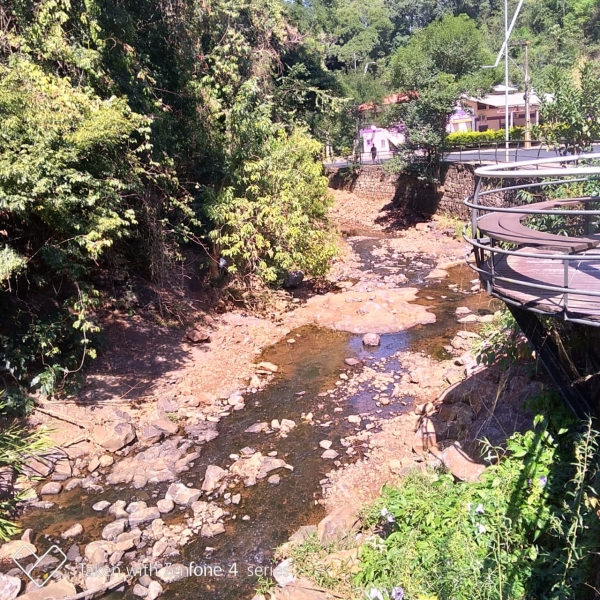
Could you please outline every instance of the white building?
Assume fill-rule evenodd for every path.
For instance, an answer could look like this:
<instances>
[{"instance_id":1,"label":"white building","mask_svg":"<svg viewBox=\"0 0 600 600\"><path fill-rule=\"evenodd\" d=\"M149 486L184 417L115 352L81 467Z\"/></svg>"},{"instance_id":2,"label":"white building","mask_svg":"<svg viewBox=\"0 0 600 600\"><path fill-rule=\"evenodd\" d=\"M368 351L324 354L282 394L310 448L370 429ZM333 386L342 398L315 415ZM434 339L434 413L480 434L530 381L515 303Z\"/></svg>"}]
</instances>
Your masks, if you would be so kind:
<instances>
[{"instance_id":1,"label":"white building","mask_svg":"<svg viewBox=\"0 0 600 600\"><path fill-rule=\"evenodd\" d=\"M449 118L448 133L463 131L485 131L489 129L496 130L505 128L507 119L505 113L505 85L496 85L491 93L481 98L470 97L464 98L461 102L463 108L456 110ZM519 126L524 127L526 123L524 94L509 86L508 103L509 108L508 127ZM539 125L539 117L541 100L533 91L530 95L530 123Z\"/></svg>"}]
</instances>

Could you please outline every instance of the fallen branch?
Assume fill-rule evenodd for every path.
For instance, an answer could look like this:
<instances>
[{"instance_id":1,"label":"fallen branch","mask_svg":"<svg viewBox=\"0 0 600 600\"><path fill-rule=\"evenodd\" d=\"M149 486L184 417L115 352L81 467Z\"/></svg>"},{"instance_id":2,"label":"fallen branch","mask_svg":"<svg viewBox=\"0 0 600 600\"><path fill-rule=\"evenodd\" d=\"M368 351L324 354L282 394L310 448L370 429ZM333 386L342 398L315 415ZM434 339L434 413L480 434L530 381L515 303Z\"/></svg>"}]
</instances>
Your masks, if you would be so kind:
<instances>
[{"instance_id":1,"label":"fallen branch","mask_svg":"<svg viewBox=\"0 0 600 600\"><path fill-rule=\"evenodd\" d=\"M50 410L39 408L41 407L35 406L34 410L41 413L56 419L64 421L75 425L83 429L86 429L86 425L81 424L78 420L74 419L63 414L59 413Z\"/></svg>"}]
</instances>

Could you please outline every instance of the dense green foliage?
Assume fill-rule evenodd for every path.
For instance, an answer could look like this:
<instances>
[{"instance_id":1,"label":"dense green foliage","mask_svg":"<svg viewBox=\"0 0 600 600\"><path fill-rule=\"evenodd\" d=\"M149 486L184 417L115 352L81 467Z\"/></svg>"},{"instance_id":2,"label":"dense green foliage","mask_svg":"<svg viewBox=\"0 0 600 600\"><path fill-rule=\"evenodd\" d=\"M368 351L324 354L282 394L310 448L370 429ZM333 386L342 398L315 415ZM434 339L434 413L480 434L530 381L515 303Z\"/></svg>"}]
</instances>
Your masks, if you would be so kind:
<instances>
[{"instance_id":1,"label":"dense green foliage","mask_svg":"<svg viewBox=\"0 0 600 600\"><path fill-rule=\"evenodd\" d=\"M119 284L133 273L160 286L166 284L184 252L202 253L211 268L224 257L230 277L245 276L238 282L277 282L288 270L299 268L316 275L324 273L335 251L327 221L327 188L320 162L320 147L307 128L328 113L330 120L344 101L308 80L320 75L327 80L314 40L303 40L286 19L277 0L146 2L123 0L15 0L0 6L0 304L0 355L7 410L23 410L23 388L52 393L94 353L96 288L117 295Z\"/></svg>"},{"instance_id":2,"label":"dense green foliage","mask_svg":"<svg viewBox=\"0 0 600 600\"><path fill-rule=\"evenodd\" d=\"M379 0L367 3L350 0L316 0L284 3L277 0L10 0L0 6L0 325L3 389L11 388L9 405L17 408L20 388L56 389L93 354L97 317L95 288L118 297L132 273L158 287L172 283L176 262L199 252L214 277L225 259L228 275L242 285L280 282L289 269L299 268L317 275L324 272L334 251L326 215L328 201L319 161L326 145L336 154L352 155L357 128L369 120L382 124L403 121L410 141L390 169L415 168L430 179L437 177L447 118L461 94L486 90L501 75L480 69L500 47L503 26L502 3L486 0ZM553 91L559 101L546 109L548 138L567 135L577 149L597 134L597 85L586 66L573 88L568 77L598 48L598 0L526 2L514 36L530 39L533 81L539 92ZM358 111L360 102L380 104L389 93L412 91L411 100L376 111ZM511 77L519 85L522 47L512 48Z\"/></svg>"},{"instance_id":3,"label":"dense green foliage","mask_svg":"<svg viewBox=\"0 0 600 600\"><path fill-rule=\"evenodd\" d=\"M556 401L546 397L537 399L537 405L551 408L554 417L536 417L534 429L525 433L514 433L503 448L488 447L486 459L490 464L478 483L459 482L448 473L412 471L396 486L384 486L379 498L365 509L362 516L366 535L345 543L358 547L359 568L349 583L347 571L332 572L327 566L327 554L339 550L334 544L322 545L316 536L293 548L292 555L296 571L331 589L339 590L354 598L393 600L519 600L530 599L563 600L588 597L588 583L594 567L594 555L599 550L598 448L600 435L592 429L591 422L577 423L557 406Z\"/></svg>"},{"instance_id":4,"label":"dense green foliage","mask_svg":"<svg viewBox=\"0 0 600 600\"><path fill-rule=\"evenodd\" d=\"M596 493L598 436L589 423L578 433L568 433L566 428L554 429L552 425L540 417L537 428L524 434L515 433L508 441L506 450L491 448L489 458L493 462L479 483L455 483L452 477L441 475L433 478L415 474L408 477L400 488L387 488L369 513L371 522L384 522L391 532L375 538L363 547L360 572L356 577L356 583L367 590L371 587L389 589L401 585L408 600L425 593L444 600L547 598L553 600L587 597L587 583L598 546L598 498Z\"/></svg>"},{"instance_id":5,"label":"dense green foliage","mask_svg":"<svg viewBox=\"0 0 600 600\"><path fill-rule=\"evenodd\" d=\"M21 427L13 423L0 431L0 467L6 476L6 469L9 468L17 474L22 473L26 462L31 456L35 456L48 448L50 444L43 431L27 432ZM0 542L6 541L20 531L19 527L14 523L9 518L17 503L27 495L28 490L23 490L12 496L1 496L0 501ZM4 403L4 399L0 394L0 405Z\"/></svg>"}]
</instances>

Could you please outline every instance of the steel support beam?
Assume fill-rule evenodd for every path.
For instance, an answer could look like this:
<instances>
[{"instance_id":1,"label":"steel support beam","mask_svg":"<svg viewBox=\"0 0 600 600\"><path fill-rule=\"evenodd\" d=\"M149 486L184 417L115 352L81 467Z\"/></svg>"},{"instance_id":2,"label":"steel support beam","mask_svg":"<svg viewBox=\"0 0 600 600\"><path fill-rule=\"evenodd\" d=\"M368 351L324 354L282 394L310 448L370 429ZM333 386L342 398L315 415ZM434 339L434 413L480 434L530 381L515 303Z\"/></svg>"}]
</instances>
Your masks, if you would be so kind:
<instances>
[{"instance_id":1,"label":"steel support beam","mask_svg":"<svg viewBox=\"0 0 600 600\"><path fill-rule=\"evenodd\" d=\"M534 348L541 361L555 385L562 399L577 418L582 419L595 416L595 412L586 398L577 388L572 378L561 362L558 346L540 320L537 315L527 310L510 304L506 304L522 331Z\"/></svg>"}]
</instances>

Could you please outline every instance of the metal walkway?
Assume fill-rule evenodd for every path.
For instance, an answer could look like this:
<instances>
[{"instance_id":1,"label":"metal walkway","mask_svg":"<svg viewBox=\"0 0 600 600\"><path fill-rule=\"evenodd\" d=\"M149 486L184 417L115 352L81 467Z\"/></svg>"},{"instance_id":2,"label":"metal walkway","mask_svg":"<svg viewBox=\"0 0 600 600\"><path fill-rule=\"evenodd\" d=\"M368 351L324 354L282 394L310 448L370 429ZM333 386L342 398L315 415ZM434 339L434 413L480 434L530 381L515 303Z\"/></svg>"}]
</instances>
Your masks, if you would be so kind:
<instances>
[{"instance_id":1,"label":"metal walkway","mask_svg":"<svg viewBox=\"0 0 600 600\"><path fill-rule=\"evenodd\" d=\"M475 261L468 264L479 274L482 284L489 294L504 301L541 359L563 399L575 415L581 418L596 413L580 383L582 378L574 369L572 362L564 356L565 350L540 315L583 326L600 327L600 233L600 154L592 154L486 166L476 170L475 193L464 201L472 210L471 232L463 231L464 238L473 246Z\"/></svg>"},{"instance_id":2,"label":"metal walkway","mask_svg":"<svg viewBox=\"0 0 600 600\"><path fill-rule=\"evenodd\" d=\"M471 235L464 238L474 247L475 263L470 265L479 273L482 282L489 293L509 303L528 310L600 328L600 236L596 232L600 210L600 199L595 188L600 189L600 166L590 166L589 161L600 160L600 154L575 157L565 157L482 167L476 170L476 192L464 202L472 211ZM522 200L525 192L529 198L543 195L543 201L526 203ZM577 195L573 199L568 196L575 191ZM572 166L576 162L588 164Z\"/></svg>"}]
</instances>

